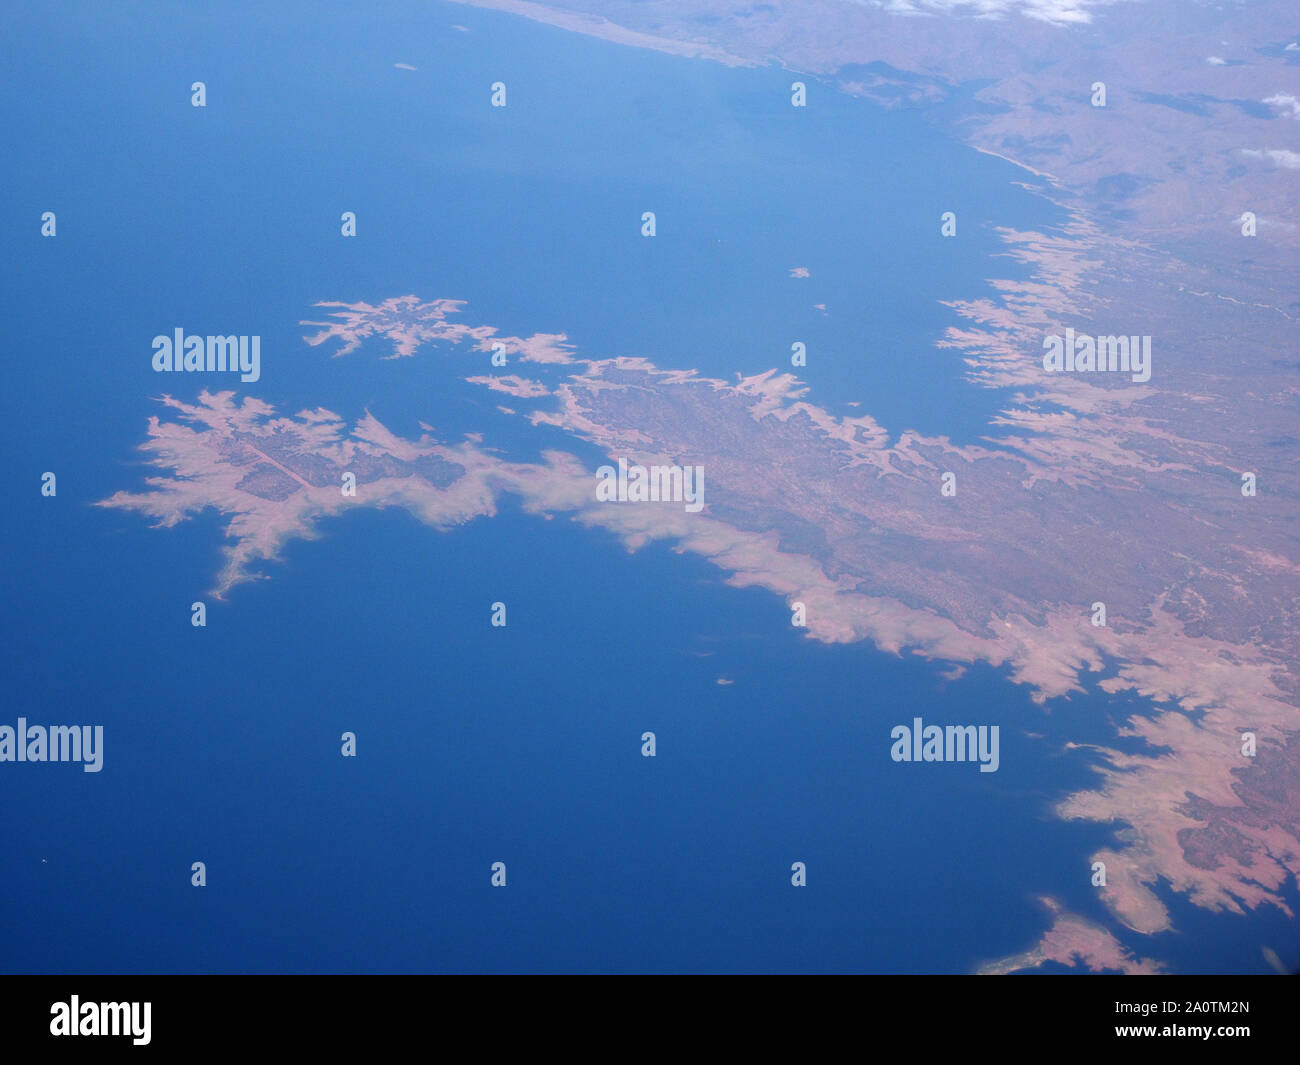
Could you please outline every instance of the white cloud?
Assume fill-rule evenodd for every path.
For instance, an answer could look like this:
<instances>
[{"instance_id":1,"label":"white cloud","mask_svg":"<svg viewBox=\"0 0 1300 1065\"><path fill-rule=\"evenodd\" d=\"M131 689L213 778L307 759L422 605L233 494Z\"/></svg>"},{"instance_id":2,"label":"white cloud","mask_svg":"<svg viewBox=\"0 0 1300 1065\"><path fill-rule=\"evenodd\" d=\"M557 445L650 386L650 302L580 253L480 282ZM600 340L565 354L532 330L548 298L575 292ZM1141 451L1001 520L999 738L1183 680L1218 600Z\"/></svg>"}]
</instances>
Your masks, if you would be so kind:
<instances>
[{"instance_id":1,"label":"white cloud","mask_svg":"<svg viewBox=\"0 0 1300 1065\"><path fill-rule=\"evenodd\" d=\"M1295 95L1278 93L1263 100L1262 102L1274 107L1284 114L1296 119L1300 119L1300 102Z\"/></svg>"},{"instance_id":2,"label":"white cloud","mask_svg":"<svg viewBox=\"0 0 1300 1065\"><path fill-rule=\"evenodd\" d=\"M1287 169L1300 169L1300 153L1288 150L1280 149L1257 150L1253 149L1240 149L1241 153L1249 158L1266 159L1278 166Z\"/></svg>"},{"instance_id":3,"label":"white cloud","mask_svg":"<svg viewBox=\"0 0 1300 1065\"><path fill-rule=\"evenodd\" d=\"M1089 9L1107 5L1119 0L849 0L862 5L879 7L889 12L906 15L953 14L992 19L1014 14L1056 25L1083 24L1093 20Z\"/></svg>"},{"instance_id":4,"label":"white cloud","mask_svg":"<svg viewBox=\"0 0 1300 1065\"><path fill-rule=\"evenodd\" d=\"M1206 62L1210 65L1219 66L1226 65L1226 61L1222 58L1217 56L1211 56L1206 58Z\"/></svg>"}]
</instances>

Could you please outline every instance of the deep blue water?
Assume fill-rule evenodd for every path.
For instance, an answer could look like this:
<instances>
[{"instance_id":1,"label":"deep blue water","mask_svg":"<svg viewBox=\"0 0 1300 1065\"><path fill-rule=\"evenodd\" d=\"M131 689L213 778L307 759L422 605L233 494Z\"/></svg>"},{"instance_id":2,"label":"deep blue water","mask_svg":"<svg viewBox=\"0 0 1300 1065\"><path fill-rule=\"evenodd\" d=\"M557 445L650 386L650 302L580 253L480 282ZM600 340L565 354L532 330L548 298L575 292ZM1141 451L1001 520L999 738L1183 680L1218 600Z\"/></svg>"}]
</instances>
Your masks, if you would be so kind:
<instances>
[{"instance_id":1,"label":"deep blue water","mask_svg":"<svg viewBox=\"0 0 1300 1065\"><path fill-rule=\"evenodd\" d=\"M151 373L149 339L169 329L262 335L263 381L242 390L292 411L322 404L352 419L368 408L401 434L425 419L453 438L475 429L530 450L458 375L445 351L384 363L382 341L340 361L300 341L317 299L377 300L405 293L470 300L466 318L514 333L568 332L583 355L635 354L724 377L786 365L792 340L809 343L811 398L835 409L855 398L887 426L975 438L999 399L960 381L956 357L929 346L952 319L934 300L980 295L983 276L1007 276L987 226L1047 224L1053 213L1009 184L1014 168L951 144L915 120L811 87L808 111L788 107L789 75L775 69L739 71L619 48L488 12L437 3L284 9L227 19L163 6L6 8L0 30L20 42L0 102L9 169L0 196L5 237L3 434L13 481L2 537L6 720L103 723L106 769L8 765L0 773L0 969L12 971L799 970L959 971L1028 946L1046 921L1032 897L1045 892L1098 917L1085 860L1109 830L1053 820L1051 802L1089 781L1088 756L1050 753L1105 718L1108 700L1094 693L1048 718L999 672L978 668L951 682L931 663L798 639L778 597L725 587L711 566L658 545L631 556L604 534L514 511L441 535L399 512L360 512L325 524L323 540L291 544L266 581L240 587L195 631L187 613L219 567L222 523L212 511L169 531L89 504L145 481L136 450L163 390L189 400L210 382ZM892 764L888 729L912 719L1002 726L1001 770ZM1206 947L1215 966L1235 965L1245 933ZM957 210L960 239L940 240L938 213ZM358 211L360 237L338 237L340 211ZM507 81L510 107L492 111L487 85ZM58 238L37 236L40 211L58 211ZM488 626L489 603L508 602L508 629ZM639 237L640 211L658 212L659 237ZM360 757L338 757L342 731L358 733ZM207 81L209 107L189 107L191 81ZM508 863L509 888L488 887L494 860ZM789 886L792 861L808 863L809 888ZM208 863L209 887L189 887L193 860ZM658 758L639 757L643 730L658 733ZM60 477L55 500L37 492L43 470Z\"/></svg>"},{"instance_id":2,"label":"deep blue water","mask_svg":"<svg viewBox=\"0 0 1300 1065\"><path fill-rule=\"evenodd\" d=\"M184 608L210 570L216 529L206 521L148 538L130 534L128 516L109 516L120 548L110 563L70 549L67 520L49 522L49 563L63 553L70 563L57 587L15 604L25 624L18 661L63 666L56 676L19 675L20 701L32 721L89 715L106 725L105 771L96 775L57 765L6 775L6 835L9 965L19 969L523 969L922 970L970 967L1040 920L1028 895L1084 882L1078 857L1104 836L1095 827L1061 826L1043 816L1046 797L1085 773L1044 758L1016 727L1035 715L1021 691L985 677L945 682L930 664L794 638L784 607L760 591L723 590L707 563L655 547L632 557L600 532L540 529L541 521L510 512L441 537L400 515L362 512L330 524L327 540L294 545L271 581L241 588L201 631L189 628ZM983 776L972 766L900 766L888 760L888 728L913 718L1003 723L1002 769ZM488 603L505 597L511 623L501 631L487 625ZM488 867L506 860L511 883L503 893L488 887ZM792 860L808 863L810 887L796 891L787 878ZM341 731L358 733L358 760L338 757ZM658 734L658 757L641 759L638 738L648 728ZM208 862L209 887L189 887L189 862Z\"/></svg>"},{"instance_id":3,"label":"deep blue water","mask_svg":"<svg viewBox=\"0 0 1300 1065\"><path fill-rule=\"evenodd\" d=\"M164 386L148 367L149 339L168 328L258 334L264 339L261 394L289 403L354 401L390 393L367 365L354 377L326 372L321 352L300 343L315 300L375 301L398 294L468 299L467 320L495 324L508 333L567 332L583 355L633 354L727 378L790 365L791 343L807 344L812 399L844 412L870 411L887 427L975 439L1005 396L964 383L958 354L932 345L955 317L935 301L985 295L984 277L1018 275L993 238L991 226L1037 227L1061 220L1058 212L1010 182L1023 174L1009 164L955 145L911 113L884 111L812 81L806 110L789 106L790 75L775 68L739 70L619 47L511 17L450 4L372 4L364 21L348 6L236 5L222 18L141 3L124 29L121 12L86 4L58 21L31 9L6 12L11 36L24 41L4 90L7 141L18 148L3 201L25 270L5 302L61 380L70 371L139 403ZM44 242L35 234L41 210L57 211L60 236ZM939 236L939 215L958 212L958 238ZM506 81L509 106L490 108L488 86ZM341 211L358 213L358 237L339 236ZM658 236L640 236L642 211L657 212ZM207 84L207 108L189 106L193 81ZM804 281L787 276L798 265L812 272Z\"/></svg>"}]
</instances>

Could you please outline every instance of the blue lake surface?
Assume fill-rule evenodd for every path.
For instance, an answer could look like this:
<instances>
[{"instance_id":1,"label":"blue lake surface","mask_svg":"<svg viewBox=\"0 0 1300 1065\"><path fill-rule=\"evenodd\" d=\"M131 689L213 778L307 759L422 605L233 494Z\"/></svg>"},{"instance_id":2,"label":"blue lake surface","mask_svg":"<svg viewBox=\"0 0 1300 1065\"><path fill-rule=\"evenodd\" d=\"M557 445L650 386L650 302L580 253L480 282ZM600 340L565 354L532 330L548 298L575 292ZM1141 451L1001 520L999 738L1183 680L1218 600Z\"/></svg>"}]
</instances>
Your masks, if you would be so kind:
<instances>
[{"instance_id":1,"label":"blue lake surface","mask_svg":"<svg viewBox=\"0 0 1300 1065\"><path fill-rule=\"evenodd\" d=\"M1002 397L962 382L958 357L931 346L954 319L936 300L980 296L986 276L1015 276L990 227L1052 225L1055 211L1010 184L1016 168L955 145L914 118L843 97L811 78L808 110L790 108L788 72L728 68L614 46L490 12L437 3L243 9L238 35L223 18L144 3L122 16L92 4L57 25L35 7L7 9L0 26L23 44L0 94L11 172L4 186L5 445L15 482L2 528L6 721L104 724L105 770L9 764L0 774L0 969L8 971L960 971L1027 947L1046 924L1038 893L1100 918L1086 859L1111 831L1053 819L1051 803L1090 781L1088 754L1055 755L1063 738L1108 737L1111 700L1097 692L1048 717L1000 672L979 667L950 682L937 664L798 638L778 597L726 587L710 565L657 544L631 556L607 534L505 511L444 535L395 510L326 521L322 540L292 543L264 581L240 586L194 630L188 614L219 568L223 521L212 510L169 531L89 504L145 482L137 449L164 390L191 401L210 380L152 373L150 338L173 329L262 336L262 381L237 388L290 412L323 405L352 420L368 409L403 435L425 419L451 439L478 430L519 458L536 448L462 380L468 355L440 350L386 363L383 340L338 361L302 342L316 300L468 299L465 319L518 335L565 331L583 356L630 354L724 378L787 366L792 341L808 343L810 399L841 413L870 412L888 427L977 439ZM889 729L912 720L1001 725L1001 769L891 763ZM1238 932L1215 941L1213 964L1263 971L1256 942ZM959 239L939 238L943 210L959 213ZM508 601L509 627L488 626L489 603ZM38 237L41 211L58 212L58 238ZM339 238L341 211L358 212L359 237ZM490 889L489 866L506 861L510 887ZM339 757L341 732L357 732L359 758ZM508 83L508 108L487 105L494 80ZM58 497L39 497L42 471L58 472ZM208 108L189 107L192 81L207 82ZM640 237L641 211L657 212L659 236ZM207 862L208 887L189 886L192 861ZM809 887L790 886L793 861L807 862ZM639 756L644 730L657 732L658 757Z\"/></svg>"}]
</instances>

